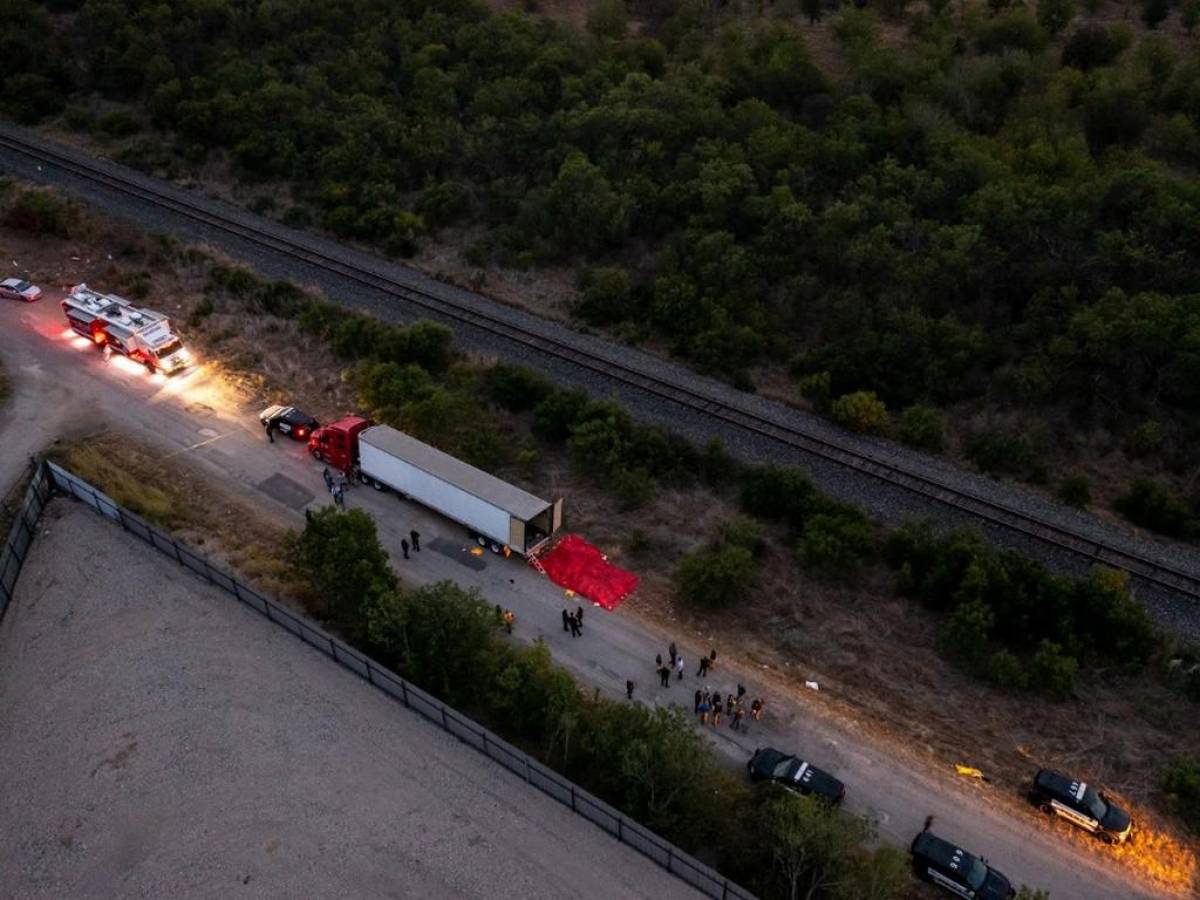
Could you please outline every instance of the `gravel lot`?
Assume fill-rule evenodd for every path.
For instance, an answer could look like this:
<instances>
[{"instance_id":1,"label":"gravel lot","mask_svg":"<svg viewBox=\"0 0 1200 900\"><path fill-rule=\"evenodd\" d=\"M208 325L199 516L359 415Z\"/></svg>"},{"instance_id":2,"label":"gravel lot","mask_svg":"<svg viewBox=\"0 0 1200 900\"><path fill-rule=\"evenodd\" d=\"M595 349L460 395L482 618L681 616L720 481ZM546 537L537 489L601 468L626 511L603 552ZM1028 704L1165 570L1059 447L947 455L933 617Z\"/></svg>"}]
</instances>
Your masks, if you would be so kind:
<instances>
[{"instance_id":1,"label":"gravel lot","mask_svg":"<svg viewBox=\"0 0 1200 900\"><path fill-rule=\"evenodd\" d=\"M0 633L0 864L4 898L189 896L194 897L697 897L688 886L346 672L290 635L202 582L76 503L58 500L50 506Z\"/></svg>"},{"instance_id":2,"label":"gravel lot","mask_svg":"<svg viewBox=\"0 0 1200 900\"><path fill-rule=\"evenodd\" d=\"M661 378L704 391L712 397L841 445L866 448L876 457L1068 528L1082 535L1130 549L1193 574L1200 574L1200 549L1162 541L1063 506L1027 488L987 478L890 442L851 435L817 417L754 395L745 394L639 350L571 330L338 243L291 229L231 205L133 173L134 179L234 217L262 232L281 235L395 280L469 306L485 305L512 323ZM1081 557L1023 537L1007 529L980 525L978 520L889 485L700 414L678 404L594 374L562 360L549 359L491 333L450 321L460 345L472 352L538 367L561 383L579 385L599 396L614 396L644 420L659 423L701 444L719 436L730 451L744 460L802 465L810 471L816 484L834 496L860 505L885 523L932 515L940 526L976 527L1000 544L1026 553L1061 571L1079 574L1088 568ZM403 300L209 228L191 220L0 148L0 172L65 188L104 213L126 219L148 230L171 234L183 240L211 243L267 275L317 286L334 299L387 320L402 322L437 317ZM1155 587L1143 584L1138 594L1159 623L1168 629L1200 640L1200 617L1193 602ZM0 132L28 138L30 132L2 122ZM102 161L102 165L129 178L131 170Z\"/></svg>"}]
</instances>

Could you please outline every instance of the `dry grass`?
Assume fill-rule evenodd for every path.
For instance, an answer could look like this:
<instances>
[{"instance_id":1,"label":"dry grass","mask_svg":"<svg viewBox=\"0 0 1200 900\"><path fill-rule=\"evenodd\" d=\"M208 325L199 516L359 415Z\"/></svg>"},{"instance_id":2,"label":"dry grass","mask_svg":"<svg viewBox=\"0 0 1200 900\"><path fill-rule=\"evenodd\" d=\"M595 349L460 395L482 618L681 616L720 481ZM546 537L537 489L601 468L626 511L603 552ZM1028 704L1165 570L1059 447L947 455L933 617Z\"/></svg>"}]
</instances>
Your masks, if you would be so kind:
<instances>
[{"instance_id":1,"label":"dry grass","mask_svg":"<svg viewBox=\"0 0 1200 900\"><path fill-rule=\"evenodd\" d=\"M124 506L165 529L218 564L237 570L258 589L282 598L299 597L301 586L294 582L284 558L284 539L287 529L280 520L267 516L261 509L214 488L210 480L188 464L164 456L138 438L114 432L102 432L78 440L53 444L47 455Z\"/></svg>"}]
</instances>

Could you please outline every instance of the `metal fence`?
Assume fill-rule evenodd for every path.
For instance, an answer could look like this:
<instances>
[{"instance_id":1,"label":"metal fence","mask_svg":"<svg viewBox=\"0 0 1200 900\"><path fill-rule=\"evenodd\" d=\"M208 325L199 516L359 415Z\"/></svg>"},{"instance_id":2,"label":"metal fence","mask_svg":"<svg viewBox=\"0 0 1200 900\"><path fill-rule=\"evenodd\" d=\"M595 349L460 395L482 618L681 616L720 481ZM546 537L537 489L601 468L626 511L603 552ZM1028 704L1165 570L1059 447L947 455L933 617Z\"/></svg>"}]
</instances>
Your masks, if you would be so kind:
<instances>
[{"instance_id":1,"label":"metal fence","mask_svg":"<svg viewBox=\"0 0 1200 900\"><path fill-rule=\"evenodd\" d=\"M54 488L78 499L202 577L222 589L462 741L470 745L521 778L710 897L737 900L753 900L754 895L580 787L475 722L329 634L300 615L256 591L124 508L83 480L52 462L40 466L4 553L5 561L12 550L18 573L41 512ZM2 580L5 603L17 575L9 576L6 561Z\"/></svg>"},{"instance_id":2,"label":"metal fence","mask_svg":"<svg viewBox=\"0 0 1200 900\"><path fill-rule=\"evenodd\" d=\"M15 509L15 515L5 544L0 554L0 620L9 604L18 578L43 510L52 493L52 486L48 469L43 465L37 465L30 483L19 505ZM10 502L6 499L5 503L6 509Z\"/></svg>"}]
</instances>

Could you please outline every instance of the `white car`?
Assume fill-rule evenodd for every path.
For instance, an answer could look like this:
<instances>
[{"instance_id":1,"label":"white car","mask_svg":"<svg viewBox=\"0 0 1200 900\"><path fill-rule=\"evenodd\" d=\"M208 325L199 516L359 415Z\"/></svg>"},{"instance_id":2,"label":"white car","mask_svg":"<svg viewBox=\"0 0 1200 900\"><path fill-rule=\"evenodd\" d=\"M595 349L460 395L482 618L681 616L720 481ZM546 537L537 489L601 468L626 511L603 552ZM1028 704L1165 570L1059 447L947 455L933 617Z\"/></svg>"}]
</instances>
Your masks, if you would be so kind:
<instances>
[{"instance_id":1,"label":"white car","mask_svg":"<svg viewBox=\"0 0 1200 900\"><path fill-rule=\"evenodd\" d=\"M8 278L0 282L0 297L7 299L34 302L41 297L42 292L39 287L27 281L17 278Z\"/></svg>"}]
</instances>

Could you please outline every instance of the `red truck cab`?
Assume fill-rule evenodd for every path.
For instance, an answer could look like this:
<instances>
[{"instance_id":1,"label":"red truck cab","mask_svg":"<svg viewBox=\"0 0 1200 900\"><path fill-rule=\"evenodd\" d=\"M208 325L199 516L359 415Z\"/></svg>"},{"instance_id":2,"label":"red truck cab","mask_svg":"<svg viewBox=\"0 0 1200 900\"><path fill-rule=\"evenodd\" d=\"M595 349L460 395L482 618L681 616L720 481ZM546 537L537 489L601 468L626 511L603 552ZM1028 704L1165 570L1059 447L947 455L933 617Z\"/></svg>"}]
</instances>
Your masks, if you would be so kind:
<instances>
[{"instance_id":1,"label":"red truck cab","mask_svg":"<svg viewBox=\"0 0 1200 900\"><path fill-rule=\"evenodd\" d=\"M358 434L373 423L368 419L357 416L348 416L313 430L308 442L308 449L312 456L349 476L358 461Z\"/></svg>"}]
</instances>

